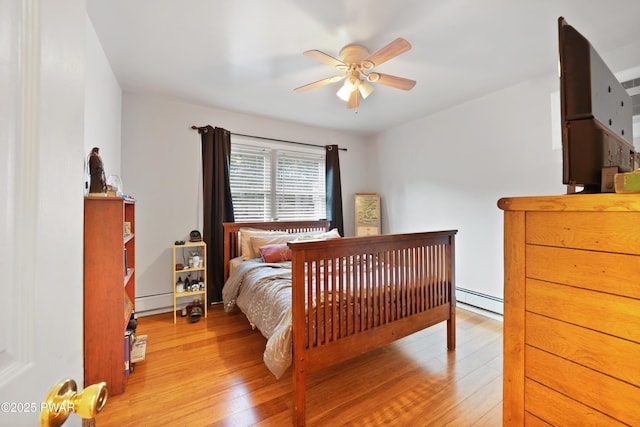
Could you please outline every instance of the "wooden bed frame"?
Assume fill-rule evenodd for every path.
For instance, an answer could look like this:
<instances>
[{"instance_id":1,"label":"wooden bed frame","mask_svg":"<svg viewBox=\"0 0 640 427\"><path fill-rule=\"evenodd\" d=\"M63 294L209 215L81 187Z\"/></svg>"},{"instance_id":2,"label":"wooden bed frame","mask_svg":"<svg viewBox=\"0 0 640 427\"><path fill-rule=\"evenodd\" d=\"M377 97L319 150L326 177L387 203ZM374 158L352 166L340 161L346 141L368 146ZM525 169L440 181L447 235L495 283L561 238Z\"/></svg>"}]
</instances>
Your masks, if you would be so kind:
<instances>
[{"instance_id":1,"label":"wooden bed frame","mask_svg":"<svg viewBox=\"0 0 640 427\"><path fill-rule=\"evenodd\" d=\"M306 407L306 378L308 374L352 358L443 321L447 320L447 349L455 349L455 293L454 240L457 230L446 231L344 238L340 239L289 243L292 253L292 306L294 425L299 426L305 425ZM327 231L328 221L309 221L244 223L224 223L224 273L226 282L229 271L229 261L240 254L239 230L244 227L292 232ZM309 295L320 295L320 301L309 301Z\"/></svg>"}]
</instances>

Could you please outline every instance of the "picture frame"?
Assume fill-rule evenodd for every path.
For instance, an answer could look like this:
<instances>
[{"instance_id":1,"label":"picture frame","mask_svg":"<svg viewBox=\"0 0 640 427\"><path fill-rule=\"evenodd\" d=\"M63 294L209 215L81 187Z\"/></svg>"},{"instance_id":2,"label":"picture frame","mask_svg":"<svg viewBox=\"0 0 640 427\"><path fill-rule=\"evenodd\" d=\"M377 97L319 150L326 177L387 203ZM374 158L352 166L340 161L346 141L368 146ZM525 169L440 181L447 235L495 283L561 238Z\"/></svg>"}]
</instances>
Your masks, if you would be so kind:
<instances>
[{"instance_id":1,"label":"picture frame","mask_svg":"<svg viewBox=\"0 0 640 427\"><path fill-rule=\"evenodd\" d=\"M368 236L381 234L380 209L380 197L378 193L368 192L355 193L355 226L356 236Z\"/></svg>"}]
</instances>

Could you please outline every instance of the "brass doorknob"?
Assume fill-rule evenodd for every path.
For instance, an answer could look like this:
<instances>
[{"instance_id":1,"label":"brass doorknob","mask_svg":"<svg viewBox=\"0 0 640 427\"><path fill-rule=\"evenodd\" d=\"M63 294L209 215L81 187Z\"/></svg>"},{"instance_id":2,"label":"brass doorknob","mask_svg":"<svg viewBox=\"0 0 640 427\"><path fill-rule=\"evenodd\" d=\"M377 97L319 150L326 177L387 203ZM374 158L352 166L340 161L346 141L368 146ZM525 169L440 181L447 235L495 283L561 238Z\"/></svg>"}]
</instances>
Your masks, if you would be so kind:
<instances>
[{"instance_id":1,"label":"brass doorknob","mask_svg":"<svg viewBox=\"0 0 640 427\"><path fill-rule=\"evenodd\" d=\"M74 413L82 418L89 419L94 418L96 414L100 412L106 403L108 395L107 384L103 382L86 387L82 392L77 393L77 385L75 381L71 379L66 379L57 384L48 394L42 406L40 421L40 427L57 427L62 425L71 413Z\"/></svg>"}]
</instances>

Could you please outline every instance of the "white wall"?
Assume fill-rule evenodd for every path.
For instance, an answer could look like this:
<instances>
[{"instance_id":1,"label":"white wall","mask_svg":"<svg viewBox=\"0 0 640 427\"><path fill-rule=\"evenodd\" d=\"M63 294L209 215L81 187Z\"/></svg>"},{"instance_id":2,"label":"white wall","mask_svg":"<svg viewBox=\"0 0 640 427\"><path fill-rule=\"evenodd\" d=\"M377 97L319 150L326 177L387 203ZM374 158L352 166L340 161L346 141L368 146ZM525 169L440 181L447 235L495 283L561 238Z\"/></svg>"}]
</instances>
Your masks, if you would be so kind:
<instances>
[{"instance_id":1,"label":"white wall","mask_svg":"<svg viewBox=\"0 0 640 427\"><path fill-rule=\"evenodd\" d=\"M172 291L172 244L177 240L186 238L192 229L202 229L201 172L200 134L190 127L210 125L225 128L232 132L321 145L336 144L349 150L340 152L345 233L353 236L354 228L353 196L355 192L375 190L370 183L367 150L371 147L360 137L313 127L299 125L200 106L165 97L142 95L124 92L123 99L122 142L122 177L125 190L136 198L136 309L142 312L172 305L169 295Z\"/></svg>"},{"instance_id":2,"label":"white wall","mask_svg":"<svg viewBox=\"0 0 640 427\"><path fill-rule=\"evenodd\" d=\"M561 151L552 149L551 136L550 93L558 88L557 76L524 82L520 84L393 129L377 136L375 144L378 172L376 185L383 198L383 228L386 233L444 229L458 229L456 252L457 286L501 298L503 289L503 247L502 214L495 203L503 196L561 194L566 191L561 184Z\"/></svg>"},{"instance_id":3,"label":"white wall","mask_svg":"<svg viewBox=\"0 0 640 427\"><path fill-rule=\"evenodd\" d=\"M113 175L121 176L121 127L122 91L106 56L89 18L87 17L86 35L87 39L87 76L85 84L85 119L84 146L85 160L93 147L100 147L100 156L103 162L106 177ZM88 169L86 175L88 180Z\"/></svg>"},{"instance_id":4,"label":"white wall","mask_svg":"<svg viewBox=\"0 0 640 427\"><path fill-rule=\"evenodd\" d=\"M615 74L619 81L623 82L628 80L640 78L640 41L628 45L620 48L608 53L608 55L602 57L613 70L619 70ZM640 150L640 114L633 117L634 122L633 127L634 145L636 150Z\"/></svg>"},{"instance_id":5,"label":"white wall","mask_svg":"<svg viewBox=\"0 0 640 427\"><path fill-rule=\"evenodd\" d=\"M458 229L456 256L457 286L501 299L503 294L503 216L496 204L498 198L512 196L565 194L566 188L562 184L562 155L559 145L552 148L553 136L559 142L559 108L553 111L551 94L559 90L559 79L554 72L471 101L380 134L375 139L375 155L378 172L375 186L383 198L383 231L389 233L441 229ZM637 70L640 63L639 42L601 56L614 72L621 70L625 78L632 78L625 70ZM497 306L488 300L474 300L476 304L495 310ZM552 129L553 119L558 127Z\"/></svg>"}]
</instances>

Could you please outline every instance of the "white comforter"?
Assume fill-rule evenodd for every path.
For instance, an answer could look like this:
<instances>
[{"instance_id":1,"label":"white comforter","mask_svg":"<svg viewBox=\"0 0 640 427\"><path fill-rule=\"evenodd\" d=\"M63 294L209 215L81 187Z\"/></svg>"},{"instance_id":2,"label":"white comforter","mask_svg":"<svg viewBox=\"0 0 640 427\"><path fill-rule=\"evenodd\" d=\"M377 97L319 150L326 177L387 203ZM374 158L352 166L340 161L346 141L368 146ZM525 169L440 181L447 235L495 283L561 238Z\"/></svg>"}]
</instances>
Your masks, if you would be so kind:
<instances>
[{"instance_id":1,"label":"white comforter","mask_svg":"<svg viewBox=\"0 0 640 427\"><path fill-rule=\"evenodd\" d=\"M243 262L238 266L225 284L222 292L225 311L229 312L237 306L246 316L253 327L258 329L267 339L267 344L263 357L266 367L279 379L291 364L292 315L291 310L291 262L275 263L264 263L260 258Z\"/></svg>"}]
</instances>

